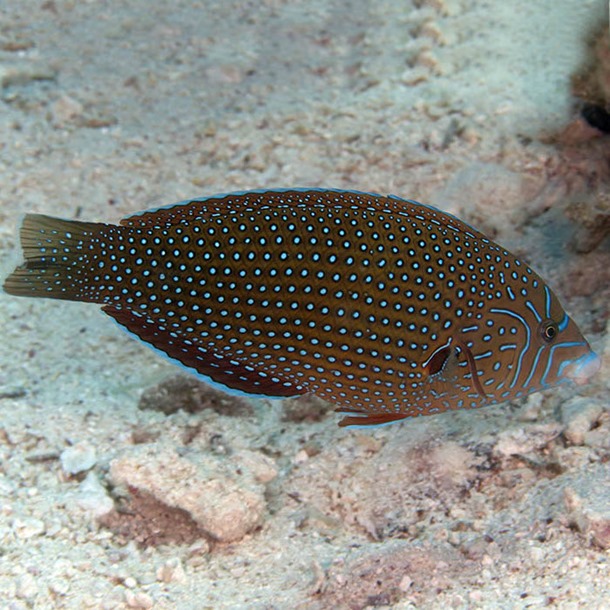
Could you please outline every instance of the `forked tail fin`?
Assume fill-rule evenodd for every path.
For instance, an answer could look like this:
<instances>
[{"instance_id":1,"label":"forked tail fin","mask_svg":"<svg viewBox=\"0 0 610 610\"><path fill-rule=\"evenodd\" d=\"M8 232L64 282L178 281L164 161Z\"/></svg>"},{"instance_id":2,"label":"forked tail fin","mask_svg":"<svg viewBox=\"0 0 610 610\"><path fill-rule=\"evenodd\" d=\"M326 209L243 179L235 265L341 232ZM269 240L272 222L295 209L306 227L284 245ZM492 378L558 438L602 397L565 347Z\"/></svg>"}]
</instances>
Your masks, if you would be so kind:
<instances>
[{"instance_id":1,"label":"forked tail fin","mask_svg":"<svg viewBox=\"0 0 610 610\"><path fill-rule=\"evenodd\" d=\"M15 296L39 297L90 302L104 302L99 289L99 282L93 282L93 255L101 234L110 225L61 219L37 214L27 214L24 218L20 231L20 239L25 261L10 274L3 284L4 291Z\"/></svg>"}]
</instances>

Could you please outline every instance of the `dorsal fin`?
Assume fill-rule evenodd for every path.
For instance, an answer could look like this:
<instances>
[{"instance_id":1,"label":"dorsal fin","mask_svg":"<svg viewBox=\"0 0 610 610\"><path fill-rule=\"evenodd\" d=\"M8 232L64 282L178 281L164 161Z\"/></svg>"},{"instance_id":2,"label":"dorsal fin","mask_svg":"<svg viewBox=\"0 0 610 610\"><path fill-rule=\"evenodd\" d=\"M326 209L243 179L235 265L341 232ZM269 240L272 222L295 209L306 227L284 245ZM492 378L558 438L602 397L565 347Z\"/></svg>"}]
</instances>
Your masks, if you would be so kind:
<instances>
[{"instance_id":1,"label":"dorsal fin","mask_svg":"<svg viewBox=\"0 0 610 610\"><path fill-rule=\"evenodd\" d=\"M206 218L215 214L225 214L249 209L253 210L260 209L266 205L281 205L283 199L290 199L292 195L301 194L311 191L315 193L315 189L279 189L275 190L258 190L238 192L191 199L137 213L122 219L120 223L125 226L129 226L141 228L159 226L165 226L198 218Z\"/></svg>"},{"instance_id":2,"label":"dorsal fin","mask_svg":"<svg viewBox=\"0 0 610 610\"><path fill-rule=\"evenodd\" d=\"M433 206L401 198L394 195L383 195L351 190L307 188L289 188L283 189L242 191L187 200L137 213L120 220L121 225L140 228L162 227L195 219L207 218L216 214L224 215L239 212L298 205L315 206L319 204L372 209L385 213L393 213L404 216L420 217L434 224L446 227L464 235L487 242L487 238L476 229L456 217Z\"/></svg>"},{"instance_id":3,"label":"dorsal fin","mask_svg":"<svg viewBox=\"0 0 610 610\"><path fill-rule=\"evenodd\" d=\"M126 330L163 353L172 360L176 361L214 382L229 389L250 394L263 395L271 397L283 397L294 396L307 393L305 389L291 382L256 370L230 358L204 351L193 345L185 343L181 338L172 336L169 331L149 321L146 317L128 309L121 309L111 306L106 306L101 309L117 321Z\"/></svg>"}]
</instances>

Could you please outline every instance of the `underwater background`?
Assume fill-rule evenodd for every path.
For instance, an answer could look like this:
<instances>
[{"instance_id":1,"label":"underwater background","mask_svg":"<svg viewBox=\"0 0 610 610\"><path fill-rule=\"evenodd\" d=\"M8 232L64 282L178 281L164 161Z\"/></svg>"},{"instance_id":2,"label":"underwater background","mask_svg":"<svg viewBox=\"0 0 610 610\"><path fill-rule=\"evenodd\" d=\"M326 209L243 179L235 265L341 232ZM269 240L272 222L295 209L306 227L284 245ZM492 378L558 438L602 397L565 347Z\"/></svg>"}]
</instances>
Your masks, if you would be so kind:
<instances>
[{"instance_id":1,"label":"underwater background","mask_svg":"<svg viewBox=\"0 0 610 610\"><path fill-rule=\"evenodd\" d=\"M413 0L107 1L16 0L0 6L0 278L19 263L18 226L25 212L114 223L141 210L197 196L260 188L327 187L389 193L431 204L461 217L528 262L549 282L602 359L602 371L585 387L550 390L517 403L409 420L384 428L340 429L332 406L309 397L279 401L230 396L197 382L125 334L93 305L0 296L0 608L195 608L312 609L339 608L605 608L610 594L610 369L608 339L610 188L610 56L607 3L596 1Z\"/></svg>"}]
</instances>

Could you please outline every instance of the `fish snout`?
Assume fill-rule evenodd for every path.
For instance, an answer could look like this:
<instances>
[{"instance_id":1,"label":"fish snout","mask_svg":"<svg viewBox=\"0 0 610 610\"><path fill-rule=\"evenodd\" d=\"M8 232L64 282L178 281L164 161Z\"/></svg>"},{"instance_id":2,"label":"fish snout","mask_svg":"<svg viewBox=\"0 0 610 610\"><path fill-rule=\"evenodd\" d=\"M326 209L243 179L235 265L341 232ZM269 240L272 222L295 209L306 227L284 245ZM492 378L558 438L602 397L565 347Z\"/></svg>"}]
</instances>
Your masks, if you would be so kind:
<instances>
[{"instance_id":1,"label":"fish snout","mask_svg":"<svg viewBox=\"0 0 610 610\"><path fill-rule=\"evenodd\" d=\"M591 351L576 360L567 367L566 376L576 383L578 385L584 385L598 372L601 366L601 358L592 351Z\"/></svg>"}]
</instances>

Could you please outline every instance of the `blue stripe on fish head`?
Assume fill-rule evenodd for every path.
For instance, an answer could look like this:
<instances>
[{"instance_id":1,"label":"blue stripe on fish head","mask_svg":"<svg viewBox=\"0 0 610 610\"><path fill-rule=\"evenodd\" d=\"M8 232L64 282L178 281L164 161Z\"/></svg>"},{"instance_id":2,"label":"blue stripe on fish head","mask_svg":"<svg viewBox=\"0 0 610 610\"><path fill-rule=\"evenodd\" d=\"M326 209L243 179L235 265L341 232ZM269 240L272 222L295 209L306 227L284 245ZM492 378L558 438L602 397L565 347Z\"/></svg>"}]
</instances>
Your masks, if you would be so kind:
<instances>
[{"instance_id":1,"label":"blue stripe on fish head","mask_svg":"<svg viewBox=\"0 0 610 610\"><path fill-rule=\"evenodd\" d=\"M530 268L514 262L522 268L511 273L511 284L506 286L506 299L502 305L490 307L491 321L487 323L497 329L492 349L495 355L503 354L492 367L496 372L493 382L482 380L499 401L518 397L565 382L575 375L575 368L568 365L591 353L590 347L575 324L567 314L552 291Z\"/></svg>"}]
</instances>

